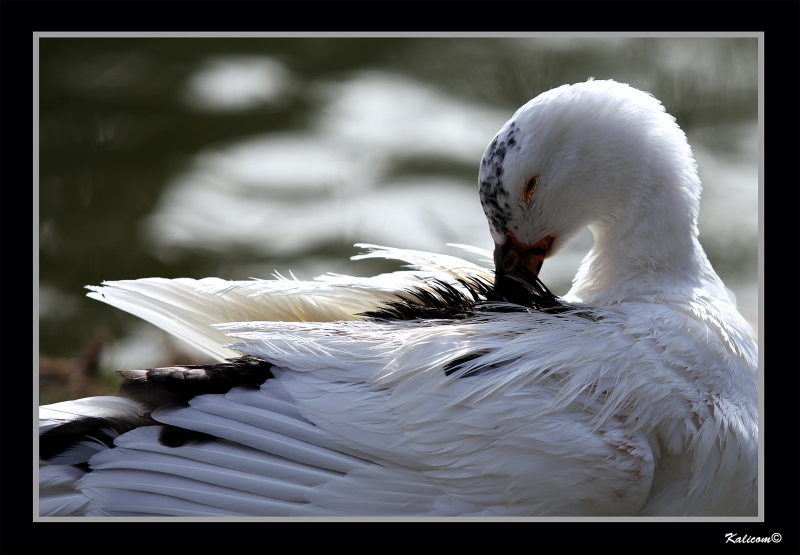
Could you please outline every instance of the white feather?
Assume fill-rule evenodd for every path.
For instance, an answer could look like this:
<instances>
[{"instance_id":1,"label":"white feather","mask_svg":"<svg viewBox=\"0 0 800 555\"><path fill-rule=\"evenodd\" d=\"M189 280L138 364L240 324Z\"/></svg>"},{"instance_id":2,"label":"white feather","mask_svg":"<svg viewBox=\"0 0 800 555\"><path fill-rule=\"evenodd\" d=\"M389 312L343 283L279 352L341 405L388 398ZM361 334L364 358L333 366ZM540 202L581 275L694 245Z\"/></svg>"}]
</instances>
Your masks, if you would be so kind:
<instances>
[{"instance_id":1,"label":"white feather","mask_svg":"<svg viewBox=\"0 0 800 555\"><path fill-rule=\"evenodd\" d=\"M142 415L143 409L138 403L130 399L108 396L93 397L67 401L39 407L39 430L40 434L59 425L69 421L84 417L101 417L127 415Z\"/></svg>"}]
</instances>

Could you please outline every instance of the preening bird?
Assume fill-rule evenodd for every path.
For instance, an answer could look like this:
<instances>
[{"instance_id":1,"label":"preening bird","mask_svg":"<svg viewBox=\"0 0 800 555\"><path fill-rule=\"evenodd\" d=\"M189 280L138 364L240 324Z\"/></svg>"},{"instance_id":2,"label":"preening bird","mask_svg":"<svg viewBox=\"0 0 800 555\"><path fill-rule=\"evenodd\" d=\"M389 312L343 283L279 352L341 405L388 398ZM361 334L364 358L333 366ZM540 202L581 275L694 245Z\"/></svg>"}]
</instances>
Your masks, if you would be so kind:
<instances>
[{"instance_id":1,"label":"preening bird","mask_svg":"<svg viewBox=\"0 0 800 555\"><path fill-rule=\"evenodd\" d=\"M450 515L756 515L758 458L757 345L752 329L740 315L698 241L697 219L701 186L687 137L654 96L617 82L593 80L544 92L520 108L492 139L479 166L480 197L494 242L493 268L444 255L366 245L358 258L381 257L405 261L410 269L367 278L325 275L313 280L138 279L91 286L89 296L143 318L213 356L220 364L123 371L122 397L95 397L40 407L40 514L97 516ZM555 297L537 277L542 264L587 225L596 239L565 297Z\"/></svg>"}]
</instances>

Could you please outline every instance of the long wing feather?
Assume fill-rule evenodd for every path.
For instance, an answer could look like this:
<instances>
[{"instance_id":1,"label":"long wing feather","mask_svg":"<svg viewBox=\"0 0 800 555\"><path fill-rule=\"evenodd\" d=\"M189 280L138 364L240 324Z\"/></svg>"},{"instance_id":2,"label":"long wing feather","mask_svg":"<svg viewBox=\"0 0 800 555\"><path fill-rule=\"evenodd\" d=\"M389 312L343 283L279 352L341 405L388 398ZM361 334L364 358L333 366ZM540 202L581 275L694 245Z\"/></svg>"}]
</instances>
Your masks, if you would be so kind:
<instances>
[{"instance_id":1,"label":"long wing feather","mask_svg":"<svg viewBox=\"0 0 800 555\"><path fill-rule=\"evenodd\" d=\"M415 270L367 278L327 275L313 281L142 280L108 283L89 294L147 319L220 359L240 352L269 362L272 377L258 389L232 388L228 393L197 395L185 406L162 407L150 415L158 423L200 432L210 439L167 448L159 442L160 425L137 428L114 439L115 449L87 441L71 455L88 460L91 471L82 477L57 464L42 473L42 514L279 515L431 514L512 515L626 514L748 512L741 486L728 493L728 483L756 483L736 470L739 458L757 456L746 444L758 419L724 398L706 399L701 367L721 367L734 379L748 369L727 358L726 338L692 314L655 304L642 311L587 306L559 311L475 311L467 319L377 320L358 316L416 288L435 292L438 282L458 288L475 279L491 282L491 271L453 257L368 246L374 250L358 257L398 258L410 263ZM81 415L140 411L139 405L108 399L90 399L41 408L42 426L45 430ZM665 472L655 473L655 459Z\"/></svg>"}]
</instances>

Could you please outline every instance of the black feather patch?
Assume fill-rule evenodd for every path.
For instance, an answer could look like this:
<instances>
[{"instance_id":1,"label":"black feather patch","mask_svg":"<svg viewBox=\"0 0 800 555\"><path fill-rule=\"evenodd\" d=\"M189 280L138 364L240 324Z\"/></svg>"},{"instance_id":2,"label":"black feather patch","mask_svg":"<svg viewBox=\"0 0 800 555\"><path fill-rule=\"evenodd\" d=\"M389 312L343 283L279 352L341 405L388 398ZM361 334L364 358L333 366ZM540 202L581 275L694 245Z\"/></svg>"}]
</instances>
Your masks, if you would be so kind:
<instances>
[{"instance_id":1,"label":"black feather patch","mask_svg":"<svg viewBox=\"0 0 800 555\"><path fill-rule=\"evenodd\" d=\"M444 367L445 374L449 376L455 372L462 369L468 362L485 355L490 352L486 350L480 350L464 355L453 360L446 364ZM485 372L496 367L492 365L490 366L483 366L475 368L458 376L462 378L467 377L475 376Z\"/></svg>"},{"instance_id":2,"label":"black feather patch","mask_svg":"<svg viewBox=\"0 0 800 555\"><path fill-rule=\"evenodd\" d=\"M192 397L204 394L223 394L237 386L258 387L268 380L274 377L271 372L272 364L254 357L246 356L230 359L225 363L216 364L179 366L141 370L127 370L118 372L124 379L120 389L122 394L141 403L150 411L163 406L176 404L185 406Z\"/></svg>"},{"instance_id":3,"label":"black feather patch","mask_svg":"<svg viewBox=\"0 0 800 555\"><path fill-rule=\"evenodd\" d=\"M138 427L157 424L148 415L142 416L131 414L124 416L102 417L86 417L71 421L49 430L40 436L40 458L45 461L62 452L66 449L82 441L93 439L97 440L109 447L113 447L113 442L116 437Z\"/></svg>"},{"instance_id":4,"label":"black feather patch","mask_svg":"<svg viewBox=\"0 0 800 555\"><path fill-rule=\"evenodd\" d=\"M65 423L48 431L40 436L40 455L43 460L47 460L80 442L93 438L112 448L114 437L141 426L161 425L150 416L155 409L172 405L186 406L191 398L203 394L225 394L233 388L242 386L257 388L273 376L271 372L272 364L258 358L247 356L229 359L227 363L168 367L143 370L126 370L118 373L125 378L120 388L122 394L143 404L145 408L145 414L107 417L86 417ZM173 447L184 445L189 439L198 440L211 438L206 434L163 424L158 441L163 445Z\"/></svg>"},{"instance_id":5,"label":"black feather patch","mask_svg":"<svg viewBox=\"0 0 800 555\"><path fill-rule=\"evenodd\" d=\"M191 440L200 441L215 439L214 436L201 432L177 427L170 425L163 425L158 438L159 443L166 447L178 447L182 446Z\"/></svg>"},{"instance_id":6,"label":"black feather patch","mask_svg":"<svg viewBox=\"0 0 800 555\"><path fill-rule=\"evenodd\" d=\"M477 302L485 300L486 294L492 291L491 285L484 281L476 279L471 282L462 281L471 296L466 294L452 285L437 279L429 283L430 290L421 288L411 288L405 290L406 295L398 294L398 301L387 301L378 311L371 311L360 314L371 318L385 320L447 319L461 320L469 317Z\"/></svg>"},{"instance_id":7,"label":"black feather patch","mask_svg":"<svg viewBox=\"0 0 800 555\"><path fill-rule=\"evenodd\" d=\"M491 283L479 277L472 277L456 280L463 286L463 290L437 278L427 283L431 290L420 288L407 289L401 294L396 294L399 300L386 302L379 310L361 313L360 315L379 320L420 320L431 319L462 320L473 317L482 312L540 312L555 314L570 312L575 315L594 320L598 319L587 311L576 311L576 307L572 306L553 294L539 281L538 294L529 294L522 300L525 304L513 303L500 294Z\"/></svg>"}]
</instances>

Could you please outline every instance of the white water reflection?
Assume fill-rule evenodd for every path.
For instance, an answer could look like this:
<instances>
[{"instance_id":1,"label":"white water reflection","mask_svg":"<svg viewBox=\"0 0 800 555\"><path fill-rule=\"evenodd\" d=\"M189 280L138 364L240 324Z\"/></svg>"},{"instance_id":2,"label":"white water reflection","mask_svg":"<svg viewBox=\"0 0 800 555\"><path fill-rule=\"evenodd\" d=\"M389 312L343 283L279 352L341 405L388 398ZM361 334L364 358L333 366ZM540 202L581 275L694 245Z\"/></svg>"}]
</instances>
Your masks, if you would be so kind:
<instances>
[{"instance_id":1,"label":"white water reflection","mask_svg":"<svg viewBox=\"0 0 800 555\"><path fill-rule=\"evenodd\" d=\"M435 176L396 177L391 170L411 157L451 161L476 167L488 140L509 116L504 111L457 101L429 87L395 75L383 73L362 73L343 83L325 83L316 92L329 100L314 127L306 132L279 133L246 139L226 147L207 150L196 157L192 168L169 184L148 224L147 233L159 247L178 247L223 252L233 246L248 247L266 255L285 254L335 241L351 243L365 241L411 248L441 250L446 242L468 242L490 249L491 241L473 183Z\"/></svg>"},{"instance_id":2,"label":"white water reflection","mask_svg":"<svg viewBox=\"0 0 800 555\"><path fill-rule=\"evenodd\" d=\"M313 132L307 133L293 133L289 132L250 138L224 148L205 151L195 158L193 169L187 174L178 177L170 186L183 188L198 180L205 178L218 179L217 186L228 194L256 189L267 191L271 194L299 194L343 187L363 187L374 182L377 175L373 167L376 162L348 152L352 147L341 137Z\"/></svg>"},{"instance_id":3,"label":"white water reflection","mask_svg":"<svg viewBox=\"0 0 800 555\"><path fill-rule=\"evenodd\" d=\"M704 184L699 217L700 239L706 248L722 249L733 251L737 249L752 249L757 242L758 216L757 208L758 200L757 134L753 125L738 125L728 131L744 139L732 151L712 151L701 144L694 151L700 177Z\"/></svg>"},{"instance_id":4,"label":"white water reflection","mask_svg":"<svg viewBox=\"0 0 800 555\"><path fill-rule=\"evenodd\" d=\"M262 105L276 102L289 86L289 72L280 62L268 57L227 56L208 59L201 69L192 76L183 95L184 99L190 106L199 111L240 111L252 109Z\"/></svg>"},{"instance_id":5,"label":"white water reflection","mask_svg":"<svg viewBox=\"0 0 800 555\"><path fill-rule=\"evenodd\" d=\"M321 97L329 101L321 113L318 132L340 144L354 154L363 153L381 158L391 157L436 156L464 161L475 166L477 175L477 164L489 141L511 115L505 111L451 97L428 85L390 73L376 72L364 72L343 83L322 85L320 89Z\"/></svg>"},{"instance_id":6,"label":"white water reflection","mask_svg":"<svg viewBox=\"0 0 800 555\"><path fill-rule=\"evenodd\" d=\"M396 181L386 183L386 187L366 190L353 195L340 194L343 189L321 193L314 198L306 200L284 197L239 195L225 188L223 182L197 179L168 191L164 198L165 207L152 219L153 232L164 246L220 251L245 247L264 255L288 255L328 244L333 241L349 243L366 242L418 249L441 250L447 242L463 242L490 249L492 244L486 225L485 217L476 198L477 193L452 180L421 179L414 182Z\"/></svg>"}]
</instances>

